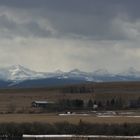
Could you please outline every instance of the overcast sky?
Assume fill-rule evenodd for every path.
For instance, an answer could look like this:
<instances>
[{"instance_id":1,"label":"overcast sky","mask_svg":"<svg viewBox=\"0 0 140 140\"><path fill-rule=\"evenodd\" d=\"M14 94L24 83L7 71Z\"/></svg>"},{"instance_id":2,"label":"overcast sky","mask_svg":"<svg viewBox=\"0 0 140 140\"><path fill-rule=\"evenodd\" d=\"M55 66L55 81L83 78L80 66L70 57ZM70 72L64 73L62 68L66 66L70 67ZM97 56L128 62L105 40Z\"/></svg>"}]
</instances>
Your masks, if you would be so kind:
<instances>
[{"instance_id":1,"label":"overcast sky","mask_svg":"<svg viewBox=\"0 0 140 140\"><path fill-rule=\"evenodd\" d=\"M37 71L54 71L58 69L65 71L77 68L84 71L93 71L97 69L106 69L111 72L120 72L132 67L140 71L140 0L0 0L0 67L4 67L12 65L19 64Z\"/></svg>"}]
</instances>

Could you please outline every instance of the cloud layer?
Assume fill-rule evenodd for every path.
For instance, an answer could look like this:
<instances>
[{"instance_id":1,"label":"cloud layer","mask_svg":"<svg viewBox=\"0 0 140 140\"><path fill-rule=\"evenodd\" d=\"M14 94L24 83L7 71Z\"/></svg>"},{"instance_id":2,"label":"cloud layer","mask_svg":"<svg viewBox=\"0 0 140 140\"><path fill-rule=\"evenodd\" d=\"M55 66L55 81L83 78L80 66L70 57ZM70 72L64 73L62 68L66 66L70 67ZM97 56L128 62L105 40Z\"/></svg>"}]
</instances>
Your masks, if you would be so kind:
<instances>
[{"instance_id":1,"label":"cloud layer","mask_svg":"<svg viewBox=\"0 0 140 140\"><path fill-rule=\"evenodd\" d=\"M28 67L34 70L41 71L53 71L59 69L66 71L76 68L87 71L92 71L99 68L106 69L112 72L119 72L131 67L133 67L140 70L139 60L140 58L140 18L139 12L140 12L139 6L140 2L139 0L107 0L109 1L100 0L50 0L0 0L0 67L16 64L20 64Z\"/></svg>"}]
</instances>

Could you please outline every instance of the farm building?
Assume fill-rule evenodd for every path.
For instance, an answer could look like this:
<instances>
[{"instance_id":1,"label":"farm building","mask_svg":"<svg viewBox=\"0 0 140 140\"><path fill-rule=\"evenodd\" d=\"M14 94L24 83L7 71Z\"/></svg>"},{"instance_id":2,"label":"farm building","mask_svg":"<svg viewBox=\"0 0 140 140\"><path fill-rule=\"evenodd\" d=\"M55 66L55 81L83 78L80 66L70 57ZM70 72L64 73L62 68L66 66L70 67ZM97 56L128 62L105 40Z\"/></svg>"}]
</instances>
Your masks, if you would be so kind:
<instances>
[{"instance_id":1,"label":"farm building","mask_svg":"<svg viewBox=\"0 0 140 140\"><path fill-rule=\"evenodd\" d=\"M32 103L32 107L42 107L43 108L48 106L54 104L54 102L46 101L33 101Z\"/></svg>"}]
</instances>

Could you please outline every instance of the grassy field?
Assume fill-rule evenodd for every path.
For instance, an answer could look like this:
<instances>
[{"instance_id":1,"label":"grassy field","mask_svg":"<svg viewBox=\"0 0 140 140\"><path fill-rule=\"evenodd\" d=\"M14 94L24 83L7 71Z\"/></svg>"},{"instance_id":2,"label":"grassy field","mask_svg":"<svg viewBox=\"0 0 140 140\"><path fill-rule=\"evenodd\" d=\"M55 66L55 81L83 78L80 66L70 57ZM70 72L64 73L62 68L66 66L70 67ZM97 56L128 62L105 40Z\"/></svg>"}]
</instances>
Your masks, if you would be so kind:
<instances>
[{"instance_id":1,"label":"grassy field","mask_svg":"<svg viewBox=\"0 0 140 140\"><path fill-rule=\"evenodd\" d=\"M122 99L127 100L136 99L140 97L140 82L117 82L115 83L94 83L78 85L74 85L62 87L48 88L28 89L0 89L0 112L1 114L10 112L13 113L30 113L34 111L36 111L32 108L31 107L31 103L35 100L40 100L55 101L53 102L63 99L81 99L85 101L88 101L89 99L96 100L104 100L121 97ZM82 87L85 87L91 89L91 88L95 90L94 91L90 93L75 93L65 92L64 93L65 89L76 88L78 89Z\"/></svg>"},{"instance_id":2,"label":"grassy field","mask_svg":"<svg viewBox=\"0 0 140 140\"><path fill-rule=\"evenodd\" d=\"M38 113L42 110L37 110L31 107L31 103L35 100L39 100L40 101L42 100L53 101L55 102L62 99L81 99L85 101L88 101L89 99L96 100L104 100L121 97L123 100L127 100L136 99L140 97L140 82L128 82L124 83L120 82L115 82L117 83L95 83L78 85L74 85L62 87L49 88L27 89L0 89L0 123L10 123L8 122L22 123L26 122L28 123L37 122L46 123L50 123L52 124L58 122L62 122L66 121L70 123L77 124L81 121L90 123L103 124L117 124L132 123L136 123L140 124L140 117L114 116L116 117L97 117L94 115L84 116L80 115L76 116L60 116L54 113L49 113L43 114L45 113ZM74 92L76 93L65 92L72 88L76 88L78 89L82 87L85 87L90 89L94 89L94 91L89 93L80 93ZM32 114L35 113L37 114Z\"/></svg>"},{"instance_id":3,"label":"grassy field","mask_svg":"<svg viewBox=\"0 0 140 140\"><path fill-rule=\"evenodd\" d=\"M114 124L131 123L140 123L140 118L128 117L103 117L87 116L60 116L53 114L4 114L0 115L0 123L9 122L23 123L24 122L38 122L49 123L53 123L67 121L67 122L76 124L79 123L80 120L86 122L92 123L96 123L103 124L101 123Z\"/></svg>"},{"instance_id":4,"label":"grassy field","mask_svg":"<svg viewBox=\"0 0 140 140\"><path fill-rule=\"evenodd\" d=\"M52 101L56 102L57 100L66 99L74 99L76 98L85 100L88 99L92 98L92 94L91 93L87 94L74 94L74 96L70 94L66 94L55 92L48 92L50 91L43 92L39 91L41 92L37 92L21 93L22 92L14 93L0 93L0 113L13 112L24 113L28 113L34 111L34 108L31 107L31 103L36 100L40 100L39 101L43 100Z\"/></svg>"}]
</instances>

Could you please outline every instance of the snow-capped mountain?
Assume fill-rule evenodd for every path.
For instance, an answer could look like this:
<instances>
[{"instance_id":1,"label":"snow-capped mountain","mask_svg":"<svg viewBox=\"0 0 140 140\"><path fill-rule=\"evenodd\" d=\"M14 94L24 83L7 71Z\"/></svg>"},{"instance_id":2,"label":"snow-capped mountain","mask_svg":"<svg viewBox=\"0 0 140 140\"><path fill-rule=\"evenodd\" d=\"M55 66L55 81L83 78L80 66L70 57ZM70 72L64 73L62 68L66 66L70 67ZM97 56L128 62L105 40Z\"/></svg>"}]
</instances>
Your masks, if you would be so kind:
<instances>
[{"instance_id":1,"label":"snow-capped mountain","mask_svg":"<svg viewBox=\"0 0 140 140\"><path fill-rule=\"evenodd\" d=\"M119 75L126 76L139 77L140 77L140 71L139 71L132 67L129 68L129 69L119 74Z\"/></svg>"},{"instance_id":2,"label":"snow-capped mountain","mask_svg":"<svg viewBox=\"0 0 140 140\"><path fill-rule=\"evenodd\" d=\"M0 69L0 79L13 81L17 81L29 79L43 78L44 76L44 74L42 73L36 72L28 69L20 65L16 65L9 67Z\"/></svg>"},{"instance_id":3,"label":"snow-capped mountain","mask_svg":"<svg viewBox=\"0 0 140 140\"><path fill-rule=\"evenodd\" d=\"M93 73L93 75L103 76L104 75L111 75L111 73L110 73L105 69L97 69L99 70L95 70Z\"/></svg>"},{"instance_id":4,"label":"snow-capped mountain","mask_svg":"<svg viewBox=\"0 0 140 140\"><path fill-rule=\"evenodd\" d=\"M101 82L120 81L140 81L140 71L134 70L136 69L131 68L122 73L116 74L109 73L107 70L101 69L97 70L93 72L84 72L77 69L74 69L68 72L64 72L60 70L59 70L52 72L46 72L48 73L43 72L39 72L33 71L20 65L17 65L9 67L0 69L0 88L13 87L36 87L49 86L53 86L69 84L81 83L90 82Z\"/></svg>"},{"instance_id":5,"label":"snow-capped mountain","mask_svg":"<svg viewBox=\"0 0 140 140\"><path fill-rule=\"evenodd\" d=\"M93 81L93 79L91 73L84 72L77 69L74 69L69 72L65 73L65 76L69 77L67 78L79 79L87 81Z\"/></svg>"}]
</instances>

